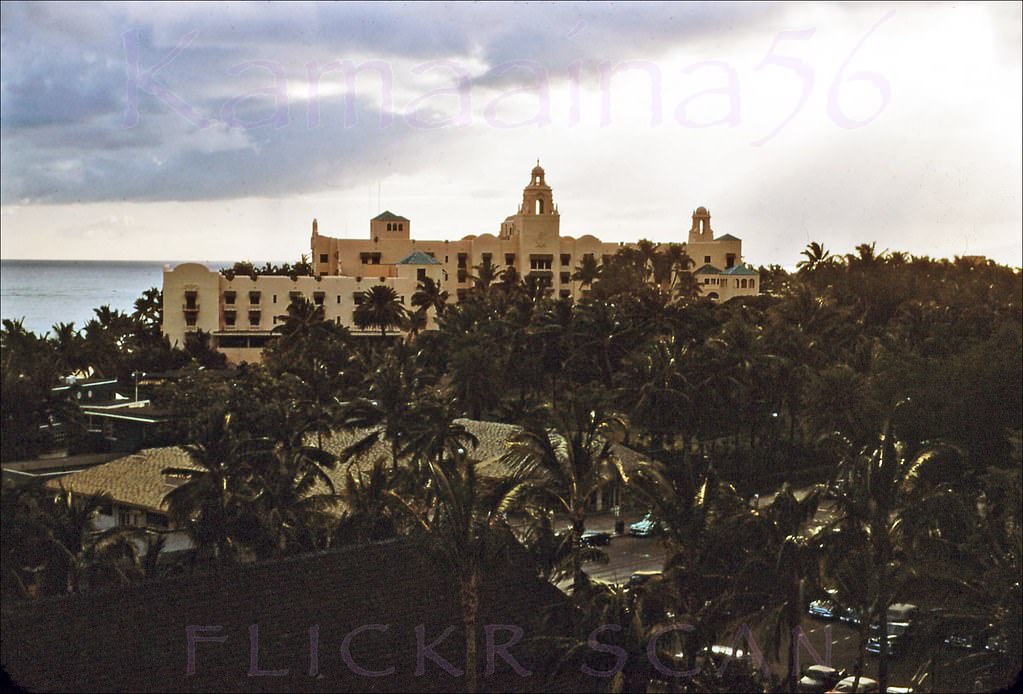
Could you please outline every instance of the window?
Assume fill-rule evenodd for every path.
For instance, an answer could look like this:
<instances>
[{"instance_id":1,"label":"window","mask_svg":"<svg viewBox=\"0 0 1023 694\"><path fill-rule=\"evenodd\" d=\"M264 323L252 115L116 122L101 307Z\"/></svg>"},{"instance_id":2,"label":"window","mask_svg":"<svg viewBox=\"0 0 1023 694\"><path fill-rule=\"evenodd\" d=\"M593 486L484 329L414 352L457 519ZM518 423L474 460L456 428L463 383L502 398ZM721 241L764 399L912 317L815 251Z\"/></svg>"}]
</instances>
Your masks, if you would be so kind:
<instances>
[{"instance_id":1,"label":"window","mask_svg":"<svg viewBox=\"0 0 1023 694\"><path fill-rule=\"evenodd\" d=\"M560 254L560 263L562 267L569 267L571 264L571 254Z\"/></svg>"},{"instance_id":2,"label":"window","mask_svg":"<svg viewBox=\"0 0 1023 694\"><path fill-rule=\"evenodd\" d=\"M462 283L467 281L467 271L464 269L459 269L457 276L457 281Z\"/></svg>"},{"instance_id":3,"label":"window","mask_svg":"<svg viewBox=\"0 0 1023 694\"><path fill-rule=\"evenodd\" d=\"M198 306L197 299L198 292L193 290L185 291L185 310L198 310Z\"/></svg>"},{"instance_id":4,"label":"window","mask_svg":"<svg viewBox=\"0 0 1023 694\"><path fill-rule=\"evenodd\" d=\"M711 281L709 278L705 278L703 283L706 285L709 285Z\"/></svg>"},{"instance_id":5,"label":"window","mask_svg":"<svg viewBox=\"0 0 1023 694\"><path fill-rule=\"evenodd\" d=\"M275 304L277 303L277 296L275 293L272 297L272 303Z\"/></svg>"},{"instance_id":6,"label":"window","mask_svg":"<svg viewBox=\"0 0 1023 694\"><path fill-rule=\"evenodd\" d=\"M353 294L353 300L356 306L361 305L364 299L364 295L360 292Z\"/></svg>"},{"instance_id":7,"label":"window","mask_svg":"<svg viewBox=\"0 0 1023 694\"><path fill-rule=\"evenodd\" d=\"M457 299L458 303L461 303L465 301L467 296L467 289L457 289L456 291Z\"/></svg>"},{"instance_id":8,"label":"window","mask_svg":"<svg viewBox=\"0 0 1023 694\"><path fill-rule=\"evenodd\" d=\"M119 509L117 512L118 526L136 526L136 516L132 511L125 509Z\"/></svg>"},{"instance_id":9,"label":"window","mask_svg":"<svg viewBox=\"0 0 1023 694\"><path fill-rule=\"evenodd\" d=\"M740 287L743 288L747 288L747 281L746 279L742 279L740 282Z\"/></svg>"},{"instance_id":10,"label":"window","mask_svg":"<svg viewBox=\"0 0 1023 694\"><path fill-rule=\"evenodd\" d=\"M313 292L313 298L315 305L320 306L324 305L325 296L325 292L319 291Z\"/></svg>"},{"instance_id":11,"label":"window","mask_svg":"<svg viewBox=\"0 0 1023 694\"><path fill-rule=\"evenodd\" d=\"M467 266L467 254L463 253L458 253L458 269L465 269Z\"/></svg>"},{"instance_id":12,"label":"window","mask_svg":"<svg viewBox=\"0 0 1023 694\"><path fill-rule=\"evenodd\" d=\"M224 313L225 326L229 327L233 327L236 323L236 312L233 310L229 310Z\"/></svg>"},{"instance_id":13,"label":"window","mask_svg":"<svg viewBox=\"0 0 1023 694\"><path fill-rule=\"evenodd\" d=\"M726 268L730 268L734 267L736 259L736 255L734 253L726 254Z\"/></svg>"},{"instance_id":14,"label":"window","mask_svg":"<svg viewBox=\"0 0 1023 694\"><path fill-rule=\"evenodd\" d=\"M492 253L482 253L482 265L488 265L492 264Z\"/></svg>"},{"instance_id":15,"label":"window","mask_svg":"<svg viewBox=\"0 0 1023 694\"><path fill-rule=\"evenodd\" d=\"M328 254L325 253L321 253L319 257L319 262L322 263L327 263L329 258Z\"/></svg>"},{"instance_id":16,"label":"window","mask_svg":"<svg viewBox=\"0 0 1023 694\"><path fill-rule=\"evenodd\" d=\"M261 312L257 310L253 311L249 311L249 322L250 326L258 326L261 321Z\"/></svg>"},{"instance_id":17,"label":"window","mask_svg":"<svg viewBox=\"0 0 1023 694\"><path fill-rule=\"evenodd\" d=\"M371 264L376 265L380 264L381 258L381 253L374 253L364 252L360 254L360 262L363 264Z\"/></svg>"},{"instance_id":18,"label":"window","mask_svg":"<svg viewBox=\"0 0 1023 694\"><path fill-rule=\"evenodd\" d=\"M195 327L197 320L197 313L193 311L187 311L186 309L185 314L186 325L190 327Z\"/></svg>"},{"instance_id":19,"label":"window","mask_svg":"<svg viewBox=\"0 0 1023 694\"><path fill-rule=\"evenodd\" d=\"M755 288L755 281L754 279L750 279L749 282L749 287L751 288Z\"/></svg>"},{"instance_id":20,"label":"window","mask_svg":"<svg viewBox=\"0 0 1023 694\"><path fill-rule=\"evenodd\" d=\"M249 291L249 303L252 305L256 305L260 304L261 296L261 292L257 291ZM274 297L275 302L277 297Z\"/></svg>"},{"instance_id":21,"label":"window","mask_svg":"<svg viewBox=\"0 0 1023 694\"><path fill-rule=\"evenodd\" d=\"M392 231L392 225L391 223L387 223L386 226L386 230L388 231Z\"/></svg>"},{"instance_id":22,"label":"window","mask_svg":"<svg viewBox=\"0 0 1023 694\"><path fill-rule=\"evenodd\" d=\"M426 280L427 276L425 268L417 268L417 280L421 282Z\"/></svg>"},{"instance_id":23,"label":"window","mask_svg":"<svg viewBox=\"0 0 1023 694\"><path fill-rule=\"evenodd\" d=\"M236 298L236 291L225 291L223 295L224 299L224 303L227 305L231 305L235 304Z\"/></svg>"},{"instance_id":24,"label":"window","mask_svg":"<svg viewBox=\"0 0 1023 694\"><path fill-rule=\"evenodd\" d=\"M559 293L560 298L565 299L569 298L571 295L571 291L567 289L562 289Z\"/></svg>"},{"instance_id":25,"label":"window","mask_svg":"<svg viewBox=\"0 0 1023 694\"><path fill-rule=\"evenodd\" d=\"M398 229L399 231L403 231L404 230L404 226L403 223L398 223Z\"/></svg>"},{"instance_id":26,"label":"window","mask_svg":"<svg viewBox=\"0 0 1023 694\"><path fill-rule=\"evenodd\" d=\"M340 305L342 300L341 295L337 295L336 298L336 303Z\"/></svg>"},{"instance_id":27,"label":"window","mask_svg":"<svg viewBox=\"0 0 1023 694\"><path fill-rule=\"evenodd\" d=\"M505 264L509 266L515 266L515 254L505 254Z\"/></svg>"},{"instance_id":28,"label":"window","mask_svg":"<svg viewBox=\"0 0 1023 694\"><path fill-rule=\"evenodd\" d=\"M534 271L550 271L552 267L553 257L549 255L530 255L530 269Z\"/></svg>"},{"instance_id":29,"label":"window","mask_svg":"<svg viewBox=\"0 0 1023 694\"><path fill-rule=\"evenodd\" d=\"M303 296L302 292L296 291L290 291L289 294L289 303L294 302Z\"/></svg>"},{"instance_id":30,"label":"window","mask_svg":"<svg viewBox=\"0 0 1023 694\"><path fill-rule=\"evenodd\" d=\"M570 283L570 273L566 272L560 272L560 281L562 284L566 284Z\"/></svg>"}]
</instances>

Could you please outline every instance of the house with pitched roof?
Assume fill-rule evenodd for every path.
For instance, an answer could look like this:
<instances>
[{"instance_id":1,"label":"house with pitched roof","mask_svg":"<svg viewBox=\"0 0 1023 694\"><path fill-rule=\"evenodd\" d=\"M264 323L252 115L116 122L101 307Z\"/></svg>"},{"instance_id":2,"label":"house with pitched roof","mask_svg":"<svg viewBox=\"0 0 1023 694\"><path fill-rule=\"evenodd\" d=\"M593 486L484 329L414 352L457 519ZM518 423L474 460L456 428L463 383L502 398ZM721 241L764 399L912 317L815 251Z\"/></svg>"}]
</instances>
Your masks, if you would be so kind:
<instances>
[{"instance_id":1,"label":"house with pitched roof","mask_svg":"<svg viewBox=\"0 0 1023 694\"><path fill-rule=\"evenodd\" d=\"M70 490L77 494L106 498L95 521L97 528L103 530L115 527L128 527L152 530L169 535L165 552L191 548L189 538L172 524L164 498L166 494L187 480L164 471L169 468L199 469L191 459L187 450L179 446L147 449L45 482L47 487L54 490ZM478 461L477 470L482 477L502 478L510 474L501 459L507 450L506 442L520 432L520 427L502 423L460 419L455 422L462 425L479 443L468 452L471 458ZM335 489L343 489L348 471L368 473L377 460L390 461L390 447L381 437L369 448L350 458L346 464L327 471ZM340 430L320 439L321 448L340 458L345 450L371 433L371 429ZM620 444L612 444L611 452L625 467L633 467L646 460L638 452ZM609 509L620 502L618 488L608 488L594 499L594 510ZM310 492L316 494L329 492L325 485L317 485ZM339 502L337 513L343 511Z\"/></svg>"}]
</instances>

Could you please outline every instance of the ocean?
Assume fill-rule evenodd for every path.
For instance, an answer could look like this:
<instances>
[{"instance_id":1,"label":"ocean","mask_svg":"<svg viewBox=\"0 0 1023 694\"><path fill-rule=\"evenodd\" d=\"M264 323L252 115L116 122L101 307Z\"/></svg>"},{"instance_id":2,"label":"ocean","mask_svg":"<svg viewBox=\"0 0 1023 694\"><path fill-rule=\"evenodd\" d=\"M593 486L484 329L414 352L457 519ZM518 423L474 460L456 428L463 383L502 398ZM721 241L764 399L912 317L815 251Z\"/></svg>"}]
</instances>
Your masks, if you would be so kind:
<instances>
[{"instance_id":1,"label":"ocean","mask_svg":"<svg viewBox=\"0 0 1023 694\"><path fill-rule=\"evenodd\" d=\"M165 263L157 261L56 261L34 260L0 260L0 319L24 319L25 328L41 335L52 330L53 325L60 322L73 322L80 330L94 315L93 310L104 304L131 314L136 299L147 289L153 287L162 288L162 273ZM232 263L206 263L211 268L229 267ZM167 261L173 266L180 261Z\"/></svg>"}]
</instances>

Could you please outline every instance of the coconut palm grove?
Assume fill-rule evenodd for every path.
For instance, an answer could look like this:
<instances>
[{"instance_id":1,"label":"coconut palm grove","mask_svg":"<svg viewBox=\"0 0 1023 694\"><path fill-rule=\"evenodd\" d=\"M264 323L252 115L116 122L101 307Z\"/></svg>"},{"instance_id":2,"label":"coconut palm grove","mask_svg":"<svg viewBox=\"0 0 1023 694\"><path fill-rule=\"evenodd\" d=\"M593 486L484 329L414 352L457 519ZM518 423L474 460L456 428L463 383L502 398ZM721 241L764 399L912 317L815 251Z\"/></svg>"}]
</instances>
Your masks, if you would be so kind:
<instances>
[{"instance_id":1,"label":"coconut palm grove","mask_svg":"<svg viewBox=\"0 0 1023 694\"><path fill-rule=\"evenodd\" d=\"M701 297L684 254L646 241L574 274L589 288L583 299L555 298L540 284L486 267L471 268L476 287L455 303L428 277L406 308L387 287L374 287L357 305L358 337L323 317L323 308L298 297L284 311L260 363L229 367L200 330L175 347L161 333L161 292L147 290L130 315L101 306L86 326L59 324L42 336L6 319L0 332L3 462L30 461L55 448L54 429L69 456L103 454L109 443L84 418L78 403L54 390L70 373L113 379L162 412L145 446L180 452L162 468L158 502L167 522L96 525L114 495L75 490L77 472L27 480L4 475L2 514L3 664L9 684L29 690L278 691L591 691L595 692L996 691L1017 682L1023 652L1021 437L1023 430L1023 275L979 257L935 259L861 245L844 255L811 242L792 273L778 266L759 268L762 293L719 303ZM607 581L596 574L630 546L657 567ZM184 547L170 548L172 532L187 539ZM309 274L302 262L280 272ZM439 328L425 331L428 310Z\"/></svg>"}]
</instances>

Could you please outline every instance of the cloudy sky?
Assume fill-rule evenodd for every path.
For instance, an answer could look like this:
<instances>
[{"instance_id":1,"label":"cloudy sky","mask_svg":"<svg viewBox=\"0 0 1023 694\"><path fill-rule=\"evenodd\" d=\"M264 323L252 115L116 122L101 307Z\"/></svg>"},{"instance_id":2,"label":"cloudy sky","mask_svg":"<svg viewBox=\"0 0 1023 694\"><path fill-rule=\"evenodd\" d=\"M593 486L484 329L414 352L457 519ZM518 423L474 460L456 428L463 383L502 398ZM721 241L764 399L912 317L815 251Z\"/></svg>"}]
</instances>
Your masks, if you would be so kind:
<instances>
[{"instance_id":1,"label":"cloudy sky","mask_svg":"<svg viewBox=\"0 0 1023 694\"><path fill-rule=\"evenodd\" d=\"M793 266L805 244L813 239L840 253L862 242L932 256L980 254L1021 266L1021 101L1021 4L451 4L75 4L3 2L1 51L2 258L289 260L307 250L311 219L318 218L321 234L364 238L369 218L385 208L409 217L418 238L452 238L492 231L515 210L532 166L540 158L560 209L563 235L592 234L607 240L684 241L693 208L708 206L716 233L741 237L747 261Z\"/></svg>"}]
</instances>

